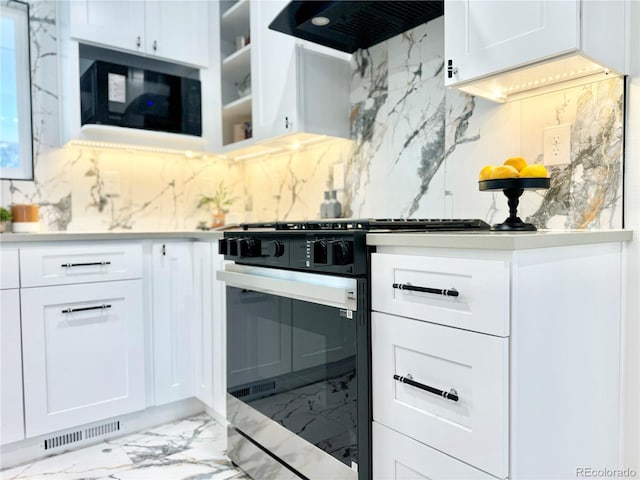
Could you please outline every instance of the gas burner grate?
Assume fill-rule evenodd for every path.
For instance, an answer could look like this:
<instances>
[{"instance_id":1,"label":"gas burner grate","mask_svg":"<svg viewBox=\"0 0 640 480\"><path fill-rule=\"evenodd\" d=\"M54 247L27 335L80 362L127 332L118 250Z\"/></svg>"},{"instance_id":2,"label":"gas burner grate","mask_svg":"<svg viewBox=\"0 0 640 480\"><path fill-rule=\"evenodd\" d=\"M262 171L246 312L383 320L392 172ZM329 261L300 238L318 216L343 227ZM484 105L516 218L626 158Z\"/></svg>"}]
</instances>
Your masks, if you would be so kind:
<instances>
[{"instance_id":1,"label":"gas burner grate","mask_svg":"<svg viewBox=\"0 0 640 480\"><path fill-rule=\"evenodd\" d=\"M364 231L379 230L409 230L442 231L481 230L489 230L490 226L485 222L479 219L442 219L389 218L385 219L337 219L282 222L249 223L241 224L242 230L270 229L290 231L295 230L343 230L347 231L358 230Z\"/></svg>"}]
</instances>

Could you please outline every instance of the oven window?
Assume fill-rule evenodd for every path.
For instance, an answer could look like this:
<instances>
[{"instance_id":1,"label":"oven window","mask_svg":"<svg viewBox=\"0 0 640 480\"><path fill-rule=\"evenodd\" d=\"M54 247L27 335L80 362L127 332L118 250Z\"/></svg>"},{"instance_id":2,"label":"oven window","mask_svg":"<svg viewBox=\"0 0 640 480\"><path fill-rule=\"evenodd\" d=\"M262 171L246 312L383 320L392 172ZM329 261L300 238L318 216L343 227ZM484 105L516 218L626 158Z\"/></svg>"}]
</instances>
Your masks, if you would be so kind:
<instances>
[{"instance_id":1,"label":"oven window","mask_svg":"<svg viewBox=\"0 0 640 480\"><path fill-rule=\"evenodd\" d=\"M346 312L340 309L231 287L227 287L227 320L228 390L231 395L349 466L357 460L357 389L356 366L356 318L347 318Z\"/></svg>"}]
</instances>

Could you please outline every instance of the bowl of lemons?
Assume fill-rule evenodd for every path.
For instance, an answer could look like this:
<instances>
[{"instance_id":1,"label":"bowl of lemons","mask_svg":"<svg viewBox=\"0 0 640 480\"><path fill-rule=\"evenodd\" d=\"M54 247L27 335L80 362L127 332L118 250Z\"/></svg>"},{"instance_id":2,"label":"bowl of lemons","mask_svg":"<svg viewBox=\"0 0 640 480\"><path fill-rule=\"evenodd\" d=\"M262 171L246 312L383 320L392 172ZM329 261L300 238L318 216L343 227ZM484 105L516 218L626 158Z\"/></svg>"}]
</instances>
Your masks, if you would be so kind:
<instances>
[{"instance_id":1,"label":"bowl of lemons","mask_svg":"<svg viewBox=\"0 0 640 480\"><path fill-rule=\"evenodd\" d=\"M510 157L501 166L487 165L481 169L478 179L480 191L502 190L508 201L510 215L503 223L494 225L490 228L495 231L537 231L535 225L523 222L517 215L517 209L520 197L526 189L549 189L550 181L546 168L540 164L528 164L523 157Z\"/></svg>"}]
</instances>

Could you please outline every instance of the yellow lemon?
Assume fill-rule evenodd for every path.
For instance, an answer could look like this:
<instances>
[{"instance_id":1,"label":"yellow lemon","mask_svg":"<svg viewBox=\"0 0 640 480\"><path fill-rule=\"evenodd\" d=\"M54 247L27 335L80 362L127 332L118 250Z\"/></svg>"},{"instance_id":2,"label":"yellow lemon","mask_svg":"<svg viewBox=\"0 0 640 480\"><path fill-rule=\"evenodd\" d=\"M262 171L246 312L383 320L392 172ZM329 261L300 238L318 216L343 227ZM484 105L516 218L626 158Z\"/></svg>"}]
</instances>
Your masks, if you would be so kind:
<instances>
[{"instance_id":1,"label":"yellow lemon","mask_svg":"<svg viewBox=\"0 0 640 480\"><path fill-rule=\"evenodd\" d=\"M512 166L512 167L516 168L519 172L528 165L525 159L521 157L512 157L507 159L504 163L504 165Z\"/></svg>"},{"instance_id":2,"label":"yellow lemon","mask_svg":"<svg viewBox=\"0 0 640 480\"><path fill-rule=\"evenodd\" d=\"M534 177L547 177L548 173L546 169L543 165L539 164L533 164L527 166L520 171L520 177L525 177L529 178Z\"/></svg>"},{"instance_id":3,"label":"yellow lemon","mask_svg":"<svg viewBox=\"0 0 640 480\"><path fill-rule=\"evenodd\" d=\"M494 168L497 168L493 165L486 165L486 166L482 168L479 174L479 181L486 180L491 178L491 173Z\"/></svg>"},{"instance_id":4,"label":"yellow lemon","mask_svg":"<svg viewBox=\"0 0 640 480\"><path fill-rule=\"evenodd\" d=\"M494 179L513 178L519 177L519 173L517 169L512 166L508 165L504 165L502 166L498 166L494 168L491 172L490 179Z\"/></svg>"}]
</instances>

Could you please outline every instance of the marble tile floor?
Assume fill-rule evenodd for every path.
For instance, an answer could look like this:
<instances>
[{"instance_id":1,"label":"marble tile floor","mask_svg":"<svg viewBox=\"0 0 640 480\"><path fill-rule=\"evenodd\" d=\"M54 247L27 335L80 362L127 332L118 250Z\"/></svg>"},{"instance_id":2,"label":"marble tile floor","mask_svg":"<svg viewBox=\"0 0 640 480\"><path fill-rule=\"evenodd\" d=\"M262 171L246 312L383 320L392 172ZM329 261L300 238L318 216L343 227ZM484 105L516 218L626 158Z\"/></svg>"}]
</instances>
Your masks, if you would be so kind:
<instances>
[{"instance_id":1,"label":"marble tile floor","mask_svg":"<svg viewBox=\"0 0 640 480\"><path fill-rule=\"evenodd\" d=\"M95 445L45 458L35 462L0 471L0 480L191 480L251 480L248 476L233 466L225 455L226 445L226 428L204 413L122 437L108 440Z\"/></svg>"}]
</instances>

